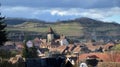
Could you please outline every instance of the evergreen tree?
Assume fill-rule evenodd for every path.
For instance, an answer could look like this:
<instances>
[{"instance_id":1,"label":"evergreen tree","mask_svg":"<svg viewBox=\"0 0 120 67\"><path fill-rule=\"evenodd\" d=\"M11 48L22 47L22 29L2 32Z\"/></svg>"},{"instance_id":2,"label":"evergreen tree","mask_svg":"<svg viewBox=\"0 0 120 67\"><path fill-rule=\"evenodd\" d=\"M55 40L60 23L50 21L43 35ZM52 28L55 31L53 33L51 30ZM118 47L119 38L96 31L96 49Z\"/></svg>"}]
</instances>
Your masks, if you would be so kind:
<instances>
[{"instance_id":1,"label":"evergreen tree","mask_svg":"<svg viewBox=\"0 0 120 67\"><path fill-rule=\"evenodd\" d=\"M4 21L5 17L2 17L0 12L0 45L1 47L4 43L5 42L8 40L7 37L7 35L5 29L7 25L6 25Z\"/></svg>"},{"instance_id":2,"label":"evergreen tree","mask_svg":"<svg viewBox=\"0 0 120 67\"><path fill-rule=\"evenodd\" d=\"M24 42L24 47L22 51L22 55L24 58L28 58L28 49L26 45L26 42Z\"/></svg>"},{"instance_id":3,"label":"evergreen tree","mask_svg":"<svg viewBox=\"0 0 120 67\"><path fill-rule=\"evenodd\" d=\"M25 44L24 50L23 48L22 56L25 58L38 58L38 56L37 49L34 47L28 48Z\"/></svg>"},{"instance_id":4,"label":"evergreen tree","mask_svg":"<svg viewBox=\"0 0 120 67\"><path fill-rule=\"evenodd\" d=\"M37 48L36 50L35 46L32 47L27 50L29 50L29 54L28 58L38 58Z\"/></svg>"},{"instance_id":5,"label":"evergreen tree","mask_svg":"<svg viewBox=\"0 0 120 67\"><path fill-rule=\"evenodd\" d=\"M22 52L22 56L25 58L38 58L37 48L34 46L29 48L28 46L27 48L26 42L25 40L24 44L24 48Z\"/></svg>"}]
</instances>

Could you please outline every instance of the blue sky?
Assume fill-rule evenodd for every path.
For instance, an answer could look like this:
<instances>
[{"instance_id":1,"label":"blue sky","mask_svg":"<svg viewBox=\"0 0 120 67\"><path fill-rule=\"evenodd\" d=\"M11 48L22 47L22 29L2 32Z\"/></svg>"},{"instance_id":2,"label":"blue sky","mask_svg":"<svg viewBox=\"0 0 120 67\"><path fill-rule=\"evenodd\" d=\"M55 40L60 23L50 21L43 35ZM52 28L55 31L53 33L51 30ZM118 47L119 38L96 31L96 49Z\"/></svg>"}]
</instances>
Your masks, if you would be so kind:
<instances>
[{"instance_id":1,"label":"blue sky","mask_svg":"<svg viewBox=\"0 0 120 67\"><path fill-rule=\"evenodd\" d=\"M2 5L1 9L2 15L6 16L7 17L30 18L48 21L67 20L77 18L83 17L87 17L95 19L104 21L115 22L120 23L120 0L0 0L0 2Z\"/></svg>"}]
</instances>

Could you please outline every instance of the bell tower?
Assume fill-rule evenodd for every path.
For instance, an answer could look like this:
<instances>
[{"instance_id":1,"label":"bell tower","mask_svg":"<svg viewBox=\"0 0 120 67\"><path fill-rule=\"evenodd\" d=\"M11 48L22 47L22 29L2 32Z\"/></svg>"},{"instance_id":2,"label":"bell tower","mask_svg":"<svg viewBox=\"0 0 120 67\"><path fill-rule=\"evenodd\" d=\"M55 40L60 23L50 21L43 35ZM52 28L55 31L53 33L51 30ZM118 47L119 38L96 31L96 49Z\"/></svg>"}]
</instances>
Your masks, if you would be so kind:
<instances>
[{"instance_id":1,"label":"bell tower","mask_svg":"<svg viewBox=\"0 0 120 67\"><path fill-rule=\"evenodd\" d=\"M54 39L54 32L50 26L47 34L47 43L50 43L51 45L51 43Z\"/></svg>"}]
</instances>

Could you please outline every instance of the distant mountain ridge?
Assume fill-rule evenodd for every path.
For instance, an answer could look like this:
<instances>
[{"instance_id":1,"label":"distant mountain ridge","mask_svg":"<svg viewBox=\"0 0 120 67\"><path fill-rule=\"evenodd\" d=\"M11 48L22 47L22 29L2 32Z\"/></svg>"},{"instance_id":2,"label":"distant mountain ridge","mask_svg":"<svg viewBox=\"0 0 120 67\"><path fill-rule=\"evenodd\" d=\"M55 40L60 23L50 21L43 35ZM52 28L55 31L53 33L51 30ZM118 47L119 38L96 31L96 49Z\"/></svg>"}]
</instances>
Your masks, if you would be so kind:
<instances>
[{"instance_id":1,"label":"distant mountain ridge","mask_svg":"<svg viewBox=\"0 0 120 67\"><path fill-rule=\"evenodd\" d=\"M5 21L6 24L10 25L14 25L21 24L25 22L36 22L43 23L45 22L37 19L31 19L19 18L6 18Z\"/></svg>"},{"instance_id":2,"label":"distant mountain ridge","mask_svg":"<svg viewBox=\"0 0 120 67\"><path fill-rule=\"evenodd\" d=\"M14 25L21 24L25 22L31 22L44 23L53 23L51 22L46 22L42 20L35 19L31 19L21 18L6 18L5 21L6 24L10 25ZM119 24L115 22L105 22L98 20L93 19L85 17L80 17L82 18L78 18L71 20L67 20L61 21L63 20L59 21L55 21L58 23L62 23L71 22L80 22L81 24L92 23L97 23L95 22L100 23L108 23Z\"/></svg>"},{"instance_id":3,"label":"distant mountain ridge","mask_svg":"<svg viewBox=\"0 0 120 67\"><path fill-rule=\"evenodd\" d=\"M82 17L84 18L79 18L72 20L61 21L57 21L53 23L42 21L37 20L21 19L23 20L17 19L10 19L10 20L8 19L6 23L8 24L12 24L11 25L10 27L9 25L7 29L10 31L16 31L14 30L19 31L17 30L22 31L26 31L39 32L37 33L41 32L44 33L48 31L49 26L51 26L57 33L66 35L67 36L74 36L79 37L84 39L85 38L92 38L93 36L93 39L97 37L97 38L102 39L102 38L106 39L108 38L117 39L115 38L120 39L120 24L116 23L105 22L97 20L95 20L90 18Z\"/></svg>"}]
</instances>

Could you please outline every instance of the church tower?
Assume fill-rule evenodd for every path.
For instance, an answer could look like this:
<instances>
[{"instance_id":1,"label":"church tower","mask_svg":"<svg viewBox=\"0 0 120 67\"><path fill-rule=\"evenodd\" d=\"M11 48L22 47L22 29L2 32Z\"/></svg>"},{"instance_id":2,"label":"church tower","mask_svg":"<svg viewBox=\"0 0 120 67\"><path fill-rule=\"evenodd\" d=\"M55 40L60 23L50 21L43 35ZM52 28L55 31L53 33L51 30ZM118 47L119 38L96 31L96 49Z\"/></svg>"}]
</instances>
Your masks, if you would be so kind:
<instances>
[{"instance_id":1,"label":"church tower","mask_svg":"<svg viewBox=\"0 0 120 67\"><path fill-rule=\"evenodd\" d=\"M47 34L47 41L50 45L51 43L54 39L54 32L50 26Z\"/></svg>"}]
</instances>

